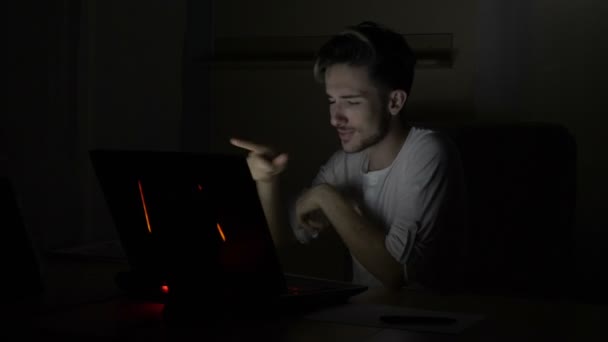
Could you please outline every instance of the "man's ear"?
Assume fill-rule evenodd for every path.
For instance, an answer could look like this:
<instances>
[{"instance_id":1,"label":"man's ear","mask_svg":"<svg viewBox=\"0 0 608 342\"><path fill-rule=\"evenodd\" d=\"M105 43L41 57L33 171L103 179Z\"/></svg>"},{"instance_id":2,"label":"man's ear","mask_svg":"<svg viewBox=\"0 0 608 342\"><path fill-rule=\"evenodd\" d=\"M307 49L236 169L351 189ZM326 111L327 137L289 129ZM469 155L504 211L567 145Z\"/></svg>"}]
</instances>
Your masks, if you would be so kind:
<instances>
[{"instance_id":1,"label":"man's ear","mask_svg":"<svg viewBox=\"0 0 608 342\"><path fill-rule=\"evenodd\" d=\"M391 114L391 115L395 115L399 114L399 113L404 106L407 99L407 94L404 90L396 89L397 90L392 90L389 94L388 109Z\"/></svg>"}]
</instances>

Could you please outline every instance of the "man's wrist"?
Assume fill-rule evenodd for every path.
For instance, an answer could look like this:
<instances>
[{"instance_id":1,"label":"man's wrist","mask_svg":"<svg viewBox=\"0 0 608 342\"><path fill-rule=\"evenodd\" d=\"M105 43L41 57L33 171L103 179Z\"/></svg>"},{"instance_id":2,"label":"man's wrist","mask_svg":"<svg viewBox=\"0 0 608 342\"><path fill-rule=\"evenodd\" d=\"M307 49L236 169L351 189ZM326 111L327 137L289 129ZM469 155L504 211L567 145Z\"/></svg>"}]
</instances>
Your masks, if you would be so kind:
<instances>
[{"instance_id":1,"label":"man's wrist","mask_svg":"<svg viewBox=\"0 0 608 342\"><path fill-rule=\"evenodd\" d=\"M276 186L279 182L279 178L277 177L273 177L272 179L266 180L256 180L255 182L258 187L271 187Z\"/></svg>"},{"instance_id":2,"label":"man's wrist","mask_svg":"<svg viewBox=\"0 0 608 342\"><path fill-rule=\"evenodd\" d=\"M278 180L274 180L272 181L256 181L256 186L258 193L261 198L267 198L271 196L275 196L279 188L280 188Z\"/></svg>"}]
</instances>

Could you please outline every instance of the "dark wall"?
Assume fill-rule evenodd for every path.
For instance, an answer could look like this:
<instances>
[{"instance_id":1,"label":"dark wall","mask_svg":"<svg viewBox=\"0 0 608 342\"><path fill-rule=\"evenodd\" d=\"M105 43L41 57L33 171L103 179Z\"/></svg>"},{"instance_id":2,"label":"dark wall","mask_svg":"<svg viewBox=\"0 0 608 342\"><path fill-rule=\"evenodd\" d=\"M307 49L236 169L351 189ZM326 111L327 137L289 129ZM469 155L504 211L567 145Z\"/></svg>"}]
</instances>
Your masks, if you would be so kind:
<instances>
[{"instance_id":1,"label":"dark wall","mask_svg":"<svg viewBox=\"0 0 608 342\"><path fill-rule=\"evenodd\" d=\"M4 172L8 174L14 184L26 223L37 243L42 247L65 243L74 243L80 239L83 209L78 181L81 177L78 166L79 140L77 102L77 52L79 39L79 2L58 1L54 2L12 1L7 3L7 44L6 49L7 63L4 68L6 76L7 106L2 116L2 154Z\"/></svg>"},{"instance_id":2,"label":"dark wall","mask_svg":"<svg viewBox=\"0 0 608 342\"><path fill-rule=\"evenodd\" d=\"M608 239L608 227L603 216L608 209L608 203L605 199L608 191L608 181L604 175L608 172L608 155L600 146L608 146L605 130L608 123L604 101L607 88L608 71L603 65L608 57L608 41L603 37L608 28L608 5L604 2L588 0L574 2L559 0L514 0L510 1L492 0L479 2L477 63L475 99L478 116L501 121L535 121L555 123L563 126L574 136L577 146L577 195L576 220L573 244L576 252L575 269L564 268L564 278L576 278L578 284L582 284L582 292L595 290L599 293L608 283L608 275L605 271L608 256L605 244Z\"/></svg>"},{"instance_id":3,"label":"dark wall","mask_svg":"<svg viewBox=\"0 0 608 342\"><path fill-rule=\"evenodd\" d=\"M7 63L5 67L8 107L2 117L1 166L14 184L27 226L40 249L45 250L112 238L116 236L88 158L88 150L94 148L179 149L181 120L181 71L185 21L185 1L160 2L134 1L88 1L64 0L55 2L13 1L7 3Z\"/></svg>"}]
</instances>

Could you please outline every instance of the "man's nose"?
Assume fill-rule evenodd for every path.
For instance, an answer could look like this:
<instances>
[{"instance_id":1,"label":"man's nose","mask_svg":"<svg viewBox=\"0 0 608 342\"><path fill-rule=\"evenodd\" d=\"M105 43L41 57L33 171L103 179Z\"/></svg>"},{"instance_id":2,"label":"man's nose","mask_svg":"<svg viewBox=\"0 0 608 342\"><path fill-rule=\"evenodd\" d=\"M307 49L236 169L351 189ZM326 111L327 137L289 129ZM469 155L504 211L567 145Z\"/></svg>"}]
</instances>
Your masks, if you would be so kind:
<instances>
[{"instance_id":1,"label":"man's nose","mask_svg":"<svg viewBox=\"0 0 608 342\"><path fill-rule=\"evenodd\" d=\"M342 125L346 123L347 119L342 110L340 106L336 104L336 105L332 106L332 108L330 111L330 122L332 126L337 127Z\"/></svg>"}]
</instances>

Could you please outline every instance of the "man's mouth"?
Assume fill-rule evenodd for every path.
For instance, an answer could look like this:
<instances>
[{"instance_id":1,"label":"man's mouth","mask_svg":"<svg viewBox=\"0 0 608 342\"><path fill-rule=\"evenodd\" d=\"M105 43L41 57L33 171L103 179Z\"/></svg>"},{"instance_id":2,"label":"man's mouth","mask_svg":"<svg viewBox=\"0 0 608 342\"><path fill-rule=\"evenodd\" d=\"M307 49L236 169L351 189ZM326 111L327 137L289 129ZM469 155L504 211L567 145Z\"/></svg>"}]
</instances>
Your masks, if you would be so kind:
<instances>
[{"instance_id":1,"label":"man's mouth","mask_svg":"<svg viewBox=\"0 0 608 342\"><path fill-rule=\"evenodd\" d=\"M338 129L338 134L341 141L345 142L351 139L354 133L354 130L350 129Z\"/></svg>"}]
</instances>

